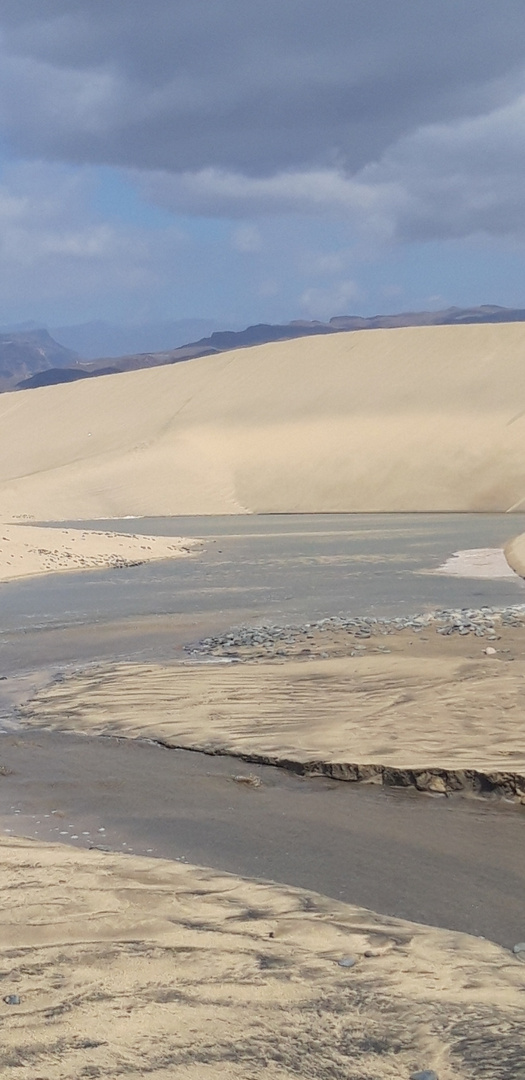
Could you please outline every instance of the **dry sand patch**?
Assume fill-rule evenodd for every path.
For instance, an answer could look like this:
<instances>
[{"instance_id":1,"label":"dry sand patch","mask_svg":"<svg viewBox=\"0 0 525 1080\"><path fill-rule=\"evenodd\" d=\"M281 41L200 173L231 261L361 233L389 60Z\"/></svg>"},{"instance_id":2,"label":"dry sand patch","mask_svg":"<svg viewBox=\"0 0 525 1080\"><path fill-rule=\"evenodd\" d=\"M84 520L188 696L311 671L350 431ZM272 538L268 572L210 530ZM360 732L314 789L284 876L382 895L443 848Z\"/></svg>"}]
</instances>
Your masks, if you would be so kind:
<instances>
[{"instance_id":1,"label":"dry sand patch","mask_svg":"<svg viewBox=\"0 0 525 1080\"><path fill-rule=\"evenodd\" d=\"M178 537L128 535L105 531L65 529L0 523L0 582L26 577L66 571L75 571L127 567L155 560L179 558L190 554L199 548L200 541Z\"/></svg>"},{"instance_id":2,"label":"dry sand patch","mask_svg":"<svg viewBox=\"0 0 525 1080\"><path fill-rule=\"evenodd\" d=\"M27 1080L78 1080L85 1077L179 1077L183 1080L211 1080L221 1076L250 1080L303 1077L309 1080L407 1080L415 1069L434 1068L442 1080L475 1077L500 1080L519 1075L525 1055L522 1018L525 966L511 954L485 940L392 919L296 889L247 881L207 870L149 859L89 852L15 839L0 841L0 957L3 998L16 994L19 1004L0 1003L2 1031L0 1058L1 1076Z\"/></svg>"}]
</instances>

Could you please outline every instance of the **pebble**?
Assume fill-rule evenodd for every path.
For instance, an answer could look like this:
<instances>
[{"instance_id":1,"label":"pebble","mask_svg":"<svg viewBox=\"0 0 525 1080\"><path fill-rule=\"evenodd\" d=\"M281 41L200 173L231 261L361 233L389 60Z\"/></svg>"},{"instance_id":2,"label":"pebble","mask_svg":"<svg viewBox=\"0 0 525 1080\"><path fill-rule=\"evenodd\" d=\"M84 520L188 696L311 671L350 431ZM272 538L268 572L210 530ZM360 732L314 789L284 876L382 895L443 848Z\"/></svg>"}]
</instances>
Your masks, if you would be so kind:
<instances>
[{"instance_id":1,"label":"pebble","mask_svg":"<svg viewBox=\"0 0 525 1080\"><path fill-rule=\"evenodd\" d=\"M525 942L521 942L516 944L513 948L513 953L519 956L525 960Z\"/></svg>"},{"instance_id":2,"label":"pebble","mask_svg":"<svg viewBox=\"0 0 525 1080\"><path fill-rule=\"evenodd\" d=\"M410 1080L438 1080L438 1077L434 1070L425 1070L414 1072L416 1073L411 1074Z\"/></svg>"},{"instance_id":3,"label":"pebble","mask_svg":"<svg viewBox=\"0 0 525 1080\"><path fill-rule=\"evenodd\" d=\"M321 619L314 623L282 626L268 623L252 627L238 627L228 633L205 638L195 645L186 647L193 653L200 654L223 650L233 653L242 648L272 649L277 656L287 655L287 646L301 644L312 639L312 633L332 632L342 630L347 631L355 638L366 640L378 635L386 635L407 629L419 634L422 630L434 627L438 634L445 636L456 634L460 636L472 635L494 641L498 630L505 626L525 627L525 604L506 607L485 607L474 609L446 609L406 616L383 618L372 616L341 616ZM489 645L483 652L487 655L493 655L498 651Z\"/></svg>"},{"instance_id":4,"label":"pebble","mask_svg":"<svg viewBox=\"0 0 525 1080\"><path fill-rule=\"evenodd\" d=\"M350 957L343 957L338 960L338 966L345 968L352 968L356 962L354 958Z\"/></svg>"},{"instance_id":5,"label":"pebble","mask_svg":"<svg viewBox=\"0 0 525 1080\"><path fill-rule=\"evenodd\" d=\"M10 994L3 998L4 1002L8 1005L15 1006L13 1005L18 1005L22 1002L18 994Z\"/></svg>"}]
</instances>

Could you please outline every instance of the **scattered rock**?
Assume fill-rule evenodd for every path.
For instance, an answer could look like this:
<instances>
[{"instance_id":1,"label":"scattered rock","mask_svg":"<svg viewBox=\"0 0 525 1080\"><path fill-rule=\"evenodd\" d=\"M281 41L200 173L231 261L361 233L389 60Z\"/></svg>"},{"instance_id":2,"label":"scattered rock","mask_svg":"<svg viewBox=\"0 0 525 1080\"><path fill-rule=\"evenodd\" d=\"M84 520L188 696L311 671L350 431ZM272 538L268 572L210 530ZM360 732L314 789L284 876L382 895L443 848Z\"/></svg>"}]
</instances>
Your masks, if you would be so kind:
<instances>
[{"instance_id":1,"label":"scattered rock","mask_svg":"<svg viewBox=\"0 0 525 1080\"><path fill-rule=\"evenodd\" d=\"M445 780L441 776L426 772L416 776L416 787L421 791L437 794L447 794L447 786Z\"/></svg>"},{"instance_id":2,"label":"scattered rock","mask_svg":"<svg viewBox=\"0 0 525 1080\"><path fill-rule=\"evenodd\" d=\"M6 995L3 999L6 1004L12 1006L20 1005L21 1001L19 995L15 994L9 994L11 995Z\"/></svg>"},{"instance_id":3,"label":"scattered rock","mask_svg":"<svg viewBox=\"0 0 525 1080\"><path fill-rule=\"evenodd\" d=\"M521 960L525 961L525 942L521 942L516 944L513 948L513 953Z\"/></svg>"},{"instance_id":4,"label":"scattered rock","mask_svg":"<svg viewBox=\"0 0 525 1080\"><path fill-rule=\"evenodd\" d=\"M231 778L235 783L255 787L261 786L262 782L260 778L253 774L247 775L235 775Z\"/></svg>"},{"instance_id":5,"label":"scattered rock","mask_svg":"<svg viewBox=\"0 0 525 1080\"><path fill-rule=\"evenodd\" d=\"M411 1074L410 1080L438 1080L438 1077L434 1070L425 1070L414 1072L416 1073Z\"/></svg>"},{"instance_id":6,"label":"scattered rock","mask_svg":"<svg viewBox=\"0 0 525 1080\"><path fill-rule=\"evenodd\" d=\"M456 634L460 636L472 635L493 641L498 639L498 631L505 626L525 628L525 603L502 608L486 607L475 609L445 609L403 617L381 618L370 616L357 617L353 616L325 618L313 623L284 626L273 624L265 624L253 627L239 627L227 633L204 639L193 646L188 646L189 651L196 653L220 653L226 650L234 655L238 649L256 649L259 655L268 655L269 650L276 656L287 656L290 646L304 645L307 640L311 641L314 635L325 632L346 631L355 639L370 639L408 629L427 641L420 632L433 627L438 634L446 636ZM494 655L497 651L492 645L483 650L486 655ZM356 644L355 651L367 648Z\"/></svg>"},{"instance_id":7,"label":"scattered rock","mask_svg":"<svg viewBox=\"0 0 525 1080\"><path fill-rule=\"evenodd\" d=\"M354 958L347 956L342 958L338 960L338 965L343 968L351 968L355 965L356 961Z\"/></svg>"}]
</instances>

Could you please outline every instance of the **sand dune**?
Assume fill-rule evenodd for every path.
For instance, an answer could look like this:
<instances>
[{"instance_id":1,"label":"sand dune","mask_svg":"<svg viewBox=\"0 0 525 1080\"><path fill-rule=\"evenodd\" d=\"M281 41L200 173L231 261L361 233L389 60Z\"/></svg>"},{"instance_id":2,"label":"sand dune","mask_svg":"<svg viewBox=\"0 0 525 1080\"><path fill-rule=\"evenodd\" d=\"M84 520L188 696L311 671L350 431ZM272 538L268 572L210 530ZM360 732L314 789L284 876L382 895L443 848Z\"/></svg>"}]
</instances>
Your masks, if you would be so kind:
<instances>
[{"instance_id":1,"label":"sand dune","mask_svg":"<svg viewBox=\"0 0 525 1080\"><path fill-rule=\"evenodd\" d=\"M522 1013L525 967L515 956L482 939L408 923L291 888L249 882L207 870L150 859L111 855L15 839L1 841L0 940L2 979L0 1068L3 1077L24 1080L91 1077L199 1080L302 1077L341 1080L397 1080L419 1069L434 1069L441 1080L481 1074L497 1079L517 1075L525 1053ZM352 967L340 966L341 959L355 961Z\"/></svg>"},{"instance_id":2,"label":"sand dune","mask_svg":"<svg viewBox=\"0 0 525 1080\"><path fill-rule=\"evenodd\" d=\"M336 334L254 347L178 365L4 395L0 399L0 518L11 521L23 514L42 520L157 514L295 511L504 511L525 505L523 437L525 418L525 323L500 325L423 327Z\"/></svg>"},{"instance_id":3,"label":"sand dune","mask_svg":"<svg viewBox=\"0 0 525 1080\"><path fill-rule=\"evenodd\" d=\"M525 579L525 534L516 537L505 546L505 555L507 562L514 572Z\"/></svg>"}]
</instances>

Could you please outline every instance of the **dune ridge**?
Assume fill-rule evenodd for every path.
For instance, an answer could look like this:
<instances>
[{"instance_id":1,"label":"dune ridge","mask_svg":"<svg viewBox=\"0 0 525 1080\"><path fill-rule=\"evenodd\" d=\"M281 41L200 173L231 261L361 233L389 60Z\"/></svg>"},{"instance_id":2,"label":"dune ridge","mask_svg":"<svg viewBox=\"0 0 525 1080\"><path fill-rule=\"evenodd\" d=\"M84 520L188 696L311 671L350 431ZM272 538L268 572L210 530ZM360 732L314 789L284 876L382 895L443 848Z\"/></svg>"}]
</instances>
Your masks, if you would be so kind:
<instances>
[{"instance_id":1,"label":"dune ridge","mask_svg":"<svg viewBox=\"0 0 525 1080\"><path fill-rule=\"evenodd\" d=\"M525 506L523 431L525 412L525 322L501 325L416 327L335 334L257 346L177 365L3 395L0 401L0 520L14 520L23 514L38 521L149 515L279 512L410 511L507 511Z\"/></svg>"}]
</instances>

